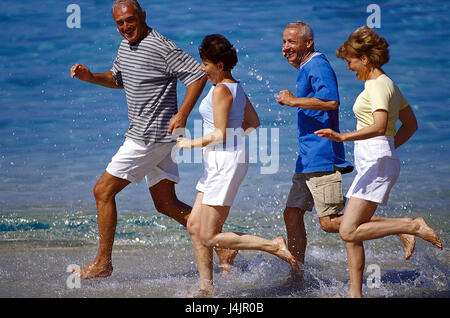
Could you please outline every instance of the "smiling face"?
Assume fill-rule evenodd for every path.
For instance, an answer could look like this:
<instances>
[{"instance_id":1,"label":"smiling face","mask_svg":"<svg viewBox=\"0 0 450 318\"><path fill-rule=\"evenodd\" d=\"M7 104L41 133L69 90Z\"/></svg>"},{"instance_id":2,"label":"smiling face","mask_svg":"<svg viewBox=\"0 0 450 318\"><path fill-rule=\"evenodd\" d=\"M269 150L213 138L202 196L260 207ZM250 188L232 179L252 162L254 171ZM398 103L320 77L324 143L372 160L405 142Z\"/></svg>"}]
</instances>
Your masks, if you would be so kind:
<instances>
[{"instance_id":1,"label":"smiling face","mask_svg":"<svg viewBox=\"0 0 450 318\"><path fill-rule=\"evenodd\" d=\"M283 39L282 54L288 61L294 67L298 68L305 58L310 52L314 50L313 45L313 39L305 39L301 34L299 28L295 27L286 27L283 33Z\"/></svg>"},{"instance_id":2,"label":"smiling face","mask_svg":"<svg viewBox=\"0 0 450 318\"><path fill-rule=\"evenodd\" d=\"M369 70L368 71L367 62L365 56L361 57L363 58L349 57L344 58L347 62L347 69L356 72L356 77L360 80L365 80L367 79Z\"/></svg>"},{"instance_id":3,"label":"smiling face","mask_svg":"<svg viewBox=\"0 0 450 318\"><path fill-rule=\"evenodd\" d=\"M139 12L132 4L128 6L118 7L113 10L113 18L116 23L117 28L124 38L128 40L130 44L134 44L140 41L145 37L147 29L148 28L145 22L146 15L144 11Z\"/></svg>"},{"instance_id":4,"label":"smiling face","mask_svg":"<svg viewBox=\"0 0 450 318\"><path fill-rule=\"evenodd\" d=\"M215 82L215 83L219 82L222 78L221 74L223 73L223 63L221 62L215 63L207 59L202 59L201 70L206 74L207 78L210 82Z\"/></svg>"}]
</instances>

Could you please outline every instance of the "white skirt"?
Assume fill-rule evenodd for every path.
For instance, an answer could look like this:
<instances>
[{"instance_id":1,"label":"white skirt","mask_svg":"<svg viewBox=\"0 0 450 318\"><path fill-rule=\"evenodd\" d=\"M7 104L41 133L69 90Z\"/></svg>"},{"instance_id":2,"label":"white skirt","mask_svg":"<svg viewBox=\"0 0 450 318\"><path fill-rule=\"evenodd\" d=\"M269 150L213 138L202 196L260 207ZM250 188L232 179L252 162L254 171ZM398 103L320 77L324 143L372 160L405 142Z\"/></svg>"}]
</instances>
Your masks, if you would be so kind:
<instances>
[{"instance_id":1,"label":"white skirt","mask_svg":"<svg viewBox=\"0 0 450 318\"><path fill-rule=\"evenodd\" d=\"M202 203L215 206L231 206L237 193L238 189L246 174L248 169L248 154L244 144L233 148L222 148L222 146L209 147L203 148L203 153L204 173L202 177L198 182L196 186L197 190L204 193Z\"/></svg>"},{"instance_id":2,"label":"white skirt","mask_svg":"<svg viewBox=\"0 0 450 318\"><path fill-rule=\"evenodd\" d=\"M396 153L394 145L394 136L379 136L365 140L355 141L354 150L355 167L357 174L353 182L346 195L347 198L354 197L374 202L380 205L386 205L391 190L398 178L400 171L400 161Z\"/></svg>"}]
</instances>

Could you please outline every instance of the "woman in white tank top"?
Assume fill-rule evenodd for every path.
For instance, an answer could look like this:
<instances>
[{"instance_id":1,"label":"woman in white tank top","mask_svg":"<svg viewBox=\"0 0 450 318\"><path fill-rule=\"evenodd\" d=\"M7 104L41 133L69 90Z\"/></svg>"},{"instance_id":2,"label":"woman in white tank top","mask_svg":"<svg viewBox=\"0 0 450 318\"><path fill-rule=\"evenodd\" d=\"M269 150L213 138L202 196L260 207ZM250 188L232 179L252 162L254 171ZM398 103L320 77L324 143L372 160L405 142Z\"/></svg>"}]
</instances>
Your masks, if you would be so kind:
<instances>
[{"instance_id":1,"label":"woman in white tank top","mask_svg":"<svg viewBox=\"0 0 450 318\"><path fill-rule=\"evenodd\" d=\"M203 137L191 140L181 137L176 141L179 149L188 149L196 147L203 147L204 174L197 184L198 193L189 218L187 225L192 240L200 278L200 290L193 296L200 297L211 297L213 293L213 256L212 252L214 247L236 250L252 249L264 251L279 257L298 269L296 261L287 248L284 238L280 236L272 240L265 239L247 234L230 232L222 233L222 226L226 220L240 184L244 178L248 168L248 160L244 140L244 132L248 132L259 126L259 119L251 103L239 83L232 77L231 70L237 63L236 51L226 38L217 34L205 36L199 50L202 61L202 69L206 74L209 81L215 84L201 103L199 110L203 118L203 125L204 133Z\"/></svg>"}]
</instances>

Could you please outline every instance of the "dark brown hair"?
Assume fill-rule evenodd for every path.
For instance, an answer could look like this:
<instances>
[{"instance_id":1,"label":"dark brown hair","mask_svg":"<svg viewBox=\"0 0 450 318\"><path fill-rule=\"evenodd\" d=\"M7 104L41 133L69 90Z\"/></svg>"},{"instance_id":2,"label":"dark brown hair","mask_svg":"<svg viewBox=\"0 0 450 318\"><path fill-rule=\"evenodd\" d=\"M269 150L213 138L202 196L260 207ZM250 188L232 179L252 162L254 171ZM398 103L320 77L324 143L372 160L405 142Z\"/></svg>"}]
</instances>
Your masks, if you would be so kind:
<instances>
[{"instance_id":1,"label":"dark brown hair","mask_svg":"<svg viewBox=\"0 0 450 318\"><path fill-rule=\"evenodd\" d=\"M223 36L219 34L212 34L206 36L203 40L199 48L199 53L201 58L211 61L216 64L221 61L224 65L224 71L229 71L237 64L238 60L236 50L230 42Z\"/></svg>"}]
</instances>

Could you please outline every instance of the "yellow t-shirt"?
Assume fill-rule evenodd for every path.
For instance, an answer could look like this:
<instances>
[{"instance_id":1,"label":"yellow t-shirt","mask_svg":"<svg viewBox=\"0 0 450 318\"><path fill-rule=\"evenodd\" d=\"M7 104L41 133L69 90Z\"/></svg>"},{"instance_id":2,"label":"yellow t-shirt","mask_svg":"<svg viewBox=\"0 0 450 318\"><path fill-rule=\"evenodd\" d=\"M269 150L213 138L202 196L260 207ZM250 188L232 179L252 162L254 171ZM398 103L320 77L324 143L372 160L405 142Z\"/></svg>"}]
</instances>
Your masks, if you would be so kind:
<instances>
[{"instance_id":1,"label":"yellow t-shirt","mask_svg":"<svg viewBox=\"0 0 450 318\"><path fill-rule=\"evenodd\" d=\"M397 86L394 83L386 74L382 74L377 78L373 80L369 80L365 81L365 88L357 98L353 106L353 110L357 119L357 130L358 130L371 125L374 123L373 114L376 110L386 110L388 113L388 123L385 135L390 136L395 136L396 132L396 122L399 117L399 111L408 106L408 103Z\"/></svg>"}]
</instances>

